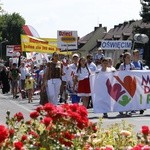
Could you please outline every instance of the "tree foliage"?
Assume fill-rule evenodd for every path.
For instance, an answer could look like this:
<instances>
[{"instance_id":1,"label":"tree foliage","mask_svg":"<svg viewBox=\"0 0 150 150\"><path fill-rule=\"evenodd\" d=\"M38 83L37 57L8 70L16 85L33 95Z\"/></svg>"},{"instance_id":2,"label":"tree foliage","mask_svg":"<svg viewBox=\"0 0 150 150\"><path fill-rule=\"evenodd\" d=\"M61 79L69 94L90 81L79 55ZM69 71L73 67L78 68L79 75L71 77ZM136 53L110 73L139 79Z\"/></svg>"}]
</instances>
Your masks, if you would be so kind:
<instances>
[{"instance_id":1,"label":"tree foliage","mask_svg":"<svg viewBox=\"0 0 150 150\"><path fill-rule=\"evenodd\" d=\"M140 15L142 18L143 22L147 22L148 24L150 21L150 0L141 0L142 9L140 13Z\"/></svg>"},{"instance_id":2,"label":"tree foliage","mask_svg":"<svg viewBox=\"0 0 150 150\"><path fill-rule=\"evenodd\" d=\"M6 13L7 14L0 15L0 41L4 41L2 40L7 39L9 42L9 44L19 44L21 43L20 38L20 34L24 33L23 32L22 26L26 23L25 22L24 18L17 13L10 14Z\"/></svg>"}]
</instances>

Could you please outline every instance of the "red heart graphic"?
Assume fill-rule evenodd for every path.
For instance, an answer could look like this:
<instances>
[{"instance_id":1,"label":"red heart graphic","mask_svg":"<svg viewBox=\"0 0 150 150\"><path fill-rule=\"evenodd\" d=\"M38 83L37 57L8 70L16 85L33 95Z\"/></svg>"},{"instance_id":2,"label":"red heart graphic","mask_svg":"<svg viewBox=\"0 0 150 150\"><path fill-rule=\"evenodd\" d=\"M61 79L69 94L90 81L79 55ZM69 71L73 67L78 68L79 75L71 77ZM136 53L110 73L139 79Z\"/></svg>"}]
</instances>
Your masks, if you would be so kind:
<instances>
[{"instance_id":1,"label":"red heart graphic","mask_svg":"<svg viewBox=\"0 0 150 150\"><path fill-rule=\"evenodd\" d=\"M114 76L119 83L125 88L132 98L134 96L136 89L136 81L135 77L133 78L130 76L126 76L123 81L117 76Z\"/></svg>"},{"instance_id":2,"label":"red heart graphic","mask_svg":"<svg viewBox=\"0 0 150 150\"><path fill-rule=\"evenodd\" d=\"M118 101L119 97L125 93L125 90L122 90L122 86L120 84L116 83L113 85L111 85L111 83L109 79L106 81L106 83L107 89L110 96L116 101Z\"/></svg>"}]
</instances>

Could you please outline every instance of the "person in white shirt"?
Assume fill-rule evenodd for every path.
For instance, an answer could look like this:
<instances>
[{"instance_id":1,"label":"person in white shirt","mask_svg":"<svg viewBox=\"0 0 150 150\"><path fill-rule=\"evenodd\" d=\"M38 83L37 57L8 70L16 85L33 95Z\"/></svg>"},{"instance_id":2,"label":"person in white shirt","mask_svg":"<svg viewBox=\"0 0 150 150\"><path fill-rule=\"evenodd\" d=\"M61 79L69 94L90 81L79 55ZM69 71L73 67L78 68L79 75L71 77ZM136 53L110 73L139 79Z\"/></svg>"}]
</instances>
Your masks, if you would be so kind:
<instances>
[{"instance_id":1,"label":"person in white shirt","mask_svg":"<svg viewBox=\"0 0 150 150\"><path fill-rule=\"evenodd\" d=\"M125 52L123 56L123 64L122 62L118 70L125 71L134 70L135 68L134 64L131 62L131 54L129 52ZM124 115L124 113L123 112L119 112L120 115ZM128 115L128 112L126 112L125 115ZM130 115L130 114L129 113L129 115Z\"/></svg>"},{"instance_id":2,"label":"person in white shirt","mask_svg":"<svg viewBox=\"0 0 150 150\"><path fill-rule=\"evenodd\" d=\"M135 68L135 67L131 61L131 54L129 52L125 52L123 58L123 64L122 62L118 70L134 70Z\"/></svg>"},{"instance_id":3,"label":"person in white shirt","mask_svg":"<svg viewBox=\"0 0 150 150\"><path fill-rule=\"evenodd\" d=\"M110 68L108 67L109 63L109 59L105 58L103 58L101 62L101 69L99 69L97 73L106 72L112 72ZM105 113L103 113L103 118L108 118L108 116L107 112Z\"/></svg>"},{"instance_id":4,"label":"person in white shirt","mask_svg":"<svg viewBox=\"0 0 150 150\"><path fill-rule=\"evenodd\" d=\"M88 68L91 72L93 74L97 71L97 67L93 61L93 56L90 54L88 54L86 58L87 58L87 66Z\"/></svg>"},{"instance_id":5,"label":"person in white shirt","mask_svg":"<svg viewBox=\"0 0 150 150\"><path fill-rule=\"evenodd\" d=\"M62 81L60 89L60 97L59 101L60 103L65 102L66 104L68 97L68 95L66 91L68 81L68 77L70 73L71 75L70 71L71 72L69 68L69 59L68 58L64 58L62 61L63 73L62 77Z\"/></svg>"},{"instance_id":6,"label":"person in white shirt","mask_svg":"<svg viewBox=\"0 0 150 150\"><path fill-rule=\"evenodd\" d=\"M115 67L113 67L113 62L111 57L106 58L108 59L108 69L110 69L110 71L116 71Z\"/></svg>"},{"instance_id":7,"label":"person in white shirt","mask_svg":"<svg viewBox=\"0 0 150 150\"><path fill-rule=\"evenodd\" d=\"M79 55L75 53L75 54L72 55L72 62L69 66L70 74L70 78L68 75L68 82L70 83L68 83L71 90L73 90L73 86L75 74L77 69L79 59Z\"/></svg>"},{"instance_id":8,"label":"person in white shirt","mask_svg":"<svg viewBox=\"0 0 150 150\"><path fill-rule=\"evenodd\" d=\"M133 59L132 63L134 64L135 68L135 70L144 70L143 64L141 60L140 59L139 49L138 51L137 49L133 51ZM143 114L144 112L144 110L140 110L140 114ZM131 114L137 112L135 111L131 111Z\"/></svg>"},{"instance_id":9,"label":"person in white shirt","mask_svg":"<svg viewBox=\"0 0 150 150\"><path fill-rule=\"evenodd\" d=\"M79 61L79 62L75 76L74 84L73 88L74 90L75 86L77 83L78 81L78 86L77 95L81 97L83 103L83 107L84 105L87 109L89 101L89 96L91 96L90 81L89 82L90 71L87 66L86 58L82 57L81 57Z\"/></svg>"},{"instance_id":10,"label":"person in white shirt","mask_svg":"<svg viewBox=\"0 0 150 150\"><path fill-rule=\"evenodd\" d=\"M97 52L94 58L96 65L98 61L105 57L104 54L103 50L100 48L99 49L98 47Z\"/></svg>"},{"instance_id":11,"label":"person in white shirt","mask_svg":"<svg viewBox=\"0 0 150 150\"><path fill-rule=\"evenodd\" d=\"M25 84L26 74L30 73L29 72L27 68L26 69L25 64L26 63L22 62L20 68L19 67L20 77L20 84L21 90L24 90L25 88Z\"/></svg>"}]
</instances>

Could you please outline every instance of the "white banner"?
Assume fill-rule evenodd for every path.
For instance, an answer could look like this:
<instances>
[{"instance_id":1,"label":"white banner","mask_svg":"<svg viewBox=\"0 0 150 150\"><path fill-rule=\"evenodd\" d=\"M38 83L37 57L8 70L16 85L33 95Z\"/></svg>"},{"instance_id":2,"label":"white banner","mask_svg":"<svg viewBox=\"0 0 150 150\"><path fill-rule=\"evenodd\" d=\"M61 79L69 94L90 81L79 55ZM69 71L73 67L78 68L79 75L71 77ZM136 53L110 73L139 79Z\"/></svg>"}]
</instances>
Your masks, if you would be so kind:
<instances>
[{"instance_id":1,"label":"white banner","mask_svg":"<svg viewBox=\"0 0 150 150\"><path fill-rule=\"evenodd\" d=\"M132 41L123 40L125 41L121 40L123 41L117 40L102 40L101 44L101 48L103 49L112 50L124 50L131 49L132 45Z\"/></svg>"},{"instance_id":2,"label":"white banner","mask_svg":"<svg viewBox=\"0 0 150 150\"><path fill-rule=\"evenodd\" d=\"M7 45L6 48L6 56L8 56L12 57L14 52L14 46L12 45Z\"/></svg>"},{"instance_id":3,"label":"white banner","mask_svg":"<svg viewBox=\"0 0 150 150\"><path fill-rule=\"evenodd\" d=\"M57 31L57 47L61 49L62 50L76 50L78 47L77 42L78 38L77 31Z\"/></svg>"},{"instance_id":4,"label":"white banner","mask_svg":"<svg viewBox=\"0 0 150 150\"><path fill-rule=\"evenodd\" d=\"M95 113L114 112L128 111L133 110L139 110L146 109L150 108L150 71L148 70L136 70L132 71L119 71L107 73L108 72L100 72L95 75L91 75L90 78L91 87L93 104L94 110Z\"/></svg>"}]
</instances>

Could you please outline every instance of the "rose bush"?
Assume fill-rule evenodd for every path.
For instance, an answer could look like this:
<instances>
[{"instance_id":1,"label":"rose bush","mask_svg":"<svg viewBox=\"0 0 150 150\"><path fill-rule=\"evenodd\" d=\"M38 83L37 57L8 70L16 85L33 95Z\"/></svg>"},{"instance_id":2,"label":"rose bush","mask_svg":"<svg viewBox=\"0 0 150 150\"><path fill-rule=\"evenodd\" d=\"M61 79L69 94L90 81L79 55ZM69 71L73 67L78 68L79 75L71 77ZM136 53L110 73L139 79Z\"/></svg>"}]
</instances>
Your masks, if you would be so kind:
<instances>
[{"instance_id":1,"label":"rose bush","mask_svg":"<svg viewBox=\"0 0 150 150\"><path fill-rule=\"evenodd\" d=\"M78 104L64 104L57 107L49 103L45 104L47 105L37 107L36 110L30 113L30 119L25 122L24 117L21 112L16 113L13 117L10 117L10 113L8 110L6 120L7 127L3 125L0 125L0 149L3 150L56 150L102 150L145 150L150 149L150 130L148 126L142 126L141 132L136 135L133 131L133 126L124 122L120 124L114 124L109 127L102 127L102 121L101 117L98 124L93 123L88 120L88 115L87 111L85 107Z\"/></svg>"}]
</instances>

